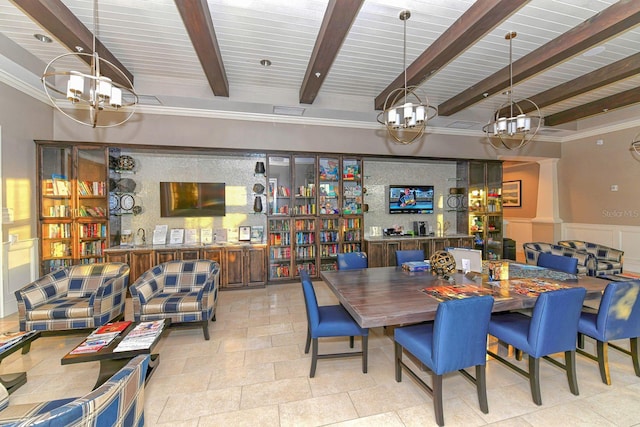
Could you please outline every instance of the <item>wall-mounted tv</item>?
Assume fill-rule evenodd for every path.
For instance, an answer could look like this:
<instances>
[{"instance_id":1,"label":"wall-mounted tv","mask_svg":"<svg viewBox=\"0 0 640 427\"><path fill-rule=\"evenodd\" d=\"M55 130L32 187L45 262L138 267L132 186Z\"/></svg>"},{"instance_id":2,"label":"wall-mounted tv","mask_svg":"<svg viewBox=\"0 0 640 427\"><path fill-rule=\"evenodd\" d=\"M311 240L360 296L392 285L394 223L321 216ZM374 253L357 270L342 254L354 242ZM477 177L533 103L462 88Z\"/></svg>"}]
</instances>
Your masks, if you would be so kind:
<instances>
[{"instance_id":1,"label":"wall-mounted tv","mask_svg":"<svg viewBox=\"0 0 640 427\"><path fill-rule=\"evenodd\" d=\"M161 217L195 217L218 216L224 216L226 212L225 203L225 183L173 182L160 182L160 195Z\"/></svg>"},{"instance_id":2,"label":"wall-mounted tv","mask_svg":"<svg viewBox=\"0 0 640 427\"><path fill-rule=\"evenodd\" d=\"M430 185L389 185L389 214L433 214L434 204L434 186Z\"/></svg>"}]
</instances>

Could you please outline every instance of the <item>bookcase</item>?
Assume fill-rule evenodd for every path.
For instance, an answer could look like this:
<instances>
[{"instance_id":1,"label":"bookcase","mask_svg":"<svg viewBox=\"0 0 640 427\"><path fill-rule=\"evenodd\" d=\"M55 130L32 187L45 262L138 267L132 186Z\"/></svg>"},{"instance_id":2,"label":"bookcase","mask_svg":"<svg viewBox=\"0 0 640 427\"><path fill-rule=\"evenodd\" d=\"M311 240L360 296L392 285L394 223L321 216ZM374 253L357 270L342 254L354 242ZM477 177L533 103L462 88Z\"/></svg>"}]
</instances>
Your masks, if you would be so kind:
<instances>
[{"instance_id":1,"label":"bookcase","mask_svg":"<svg viewBox=\"0 0 640 427\"><path fill-rule=\"evenodd\" d=\"M37 196L39 217L38 235L40 243L40 273L45 274L60 267L76 264L103 262L103 252L109 241L109 229L107 171L108 157L106 148L71 144L50 144L38 143L38 182L40 183Z\"/></svg>"},{"instance_id":2,"label":"bookcase","mask_svg":"<svg viewBox=\"0 0 640 427\"><path fill-rule=\"evenodd\" d=\"M288 280L299 276L300 271L304 269L313 277L318 277L319 271L337 270L337 253L361 251L363 247L363 217L362 159L350 156L332 155L267 155L268 209L267 214L269 281Z\"/></svg>"}]
</instances>

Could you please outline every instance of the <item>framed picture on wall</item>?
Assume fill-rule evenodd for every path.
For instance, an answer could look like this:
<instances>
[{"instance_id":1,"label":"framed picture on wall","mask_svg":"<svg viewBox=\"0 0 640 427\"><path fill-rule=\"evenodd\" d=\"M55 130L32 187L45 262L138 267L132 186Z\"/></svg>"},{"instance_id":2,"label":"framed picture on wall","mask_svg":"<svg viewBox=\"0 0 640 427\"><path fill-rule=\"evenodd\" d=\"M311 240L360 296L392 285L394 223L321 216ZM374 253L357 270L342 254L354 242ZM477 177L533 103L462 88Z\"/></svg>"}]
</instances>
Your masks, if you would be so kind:
<instances>
[{"instance_id":1,"label":"framed picture on wall","mask_svg":"<svg viewBox=\"0 0 640 427\"><path fill-rule=\"evenodd\" d=\"M250 241L251 235L251 227L249 226L240 226L239 229L239 235L238 240L241 241Z\"/></svg>"},{"instance_id":2,"label":"framed picture on wall","mask_svg":"<svg viewBox=\"0 0 640 427\"><path fill-rule=\"evenodd\" d=\"M521 180L515 180L513 181L506 181L502 183L502 195L503 207L521 207Z\"/></svg>"}]
</instances>

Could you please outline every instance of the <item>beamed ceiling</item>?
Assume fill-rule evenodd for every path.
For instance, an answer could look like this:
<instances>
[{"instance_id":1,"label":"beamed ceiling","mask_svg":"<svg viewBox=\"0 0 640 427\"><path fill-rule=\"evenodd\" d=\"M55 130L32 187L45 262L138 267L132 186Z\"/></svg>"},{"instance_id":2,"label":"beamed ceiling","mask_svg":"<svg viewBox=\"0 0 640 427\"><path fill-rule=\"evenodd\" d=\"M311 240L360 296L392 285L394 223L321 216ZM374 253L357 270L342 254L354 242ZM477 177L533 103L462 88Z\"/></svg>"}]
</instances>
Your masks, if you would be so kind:
<instances>
[{"instance_id":1,"label":"beamed ceiling","mask_svg":"<svg viewBox=\"0 0 640 427\"><path fill-rule=\"evenodd\" d=\"M143 98L143 107L155 112L178 110L185 114L227 114L268 120L275 118L274 107L303 111L301 117L286 116L283 120L334 123L341 126L372 127L388 93L403 84L403 22L397 17L402 9L409 9L412 15L407 24L407 83L420 86L432 104L438 106L439 116L428 124L433 129L448 129L449 133L477 132L506 98L504 94L509 85L508 43L503 36L513 30L519 34L513 43L513 78L515 99L530 98L539 105L545 118L543 133L560 139L580 131L595 115L630 112L640 100L640 1L586 0L293 0L99 0L98 54L124 69ZM39 76L50 59L81 46L86 53L92 50L93 0L13 0L0 2L0 80L40 97ZM52 37L54 43L44 44L33 37L37 32ZM264 58L272 62L268 68L259 64Z\"/></svg>"}]
</instances>

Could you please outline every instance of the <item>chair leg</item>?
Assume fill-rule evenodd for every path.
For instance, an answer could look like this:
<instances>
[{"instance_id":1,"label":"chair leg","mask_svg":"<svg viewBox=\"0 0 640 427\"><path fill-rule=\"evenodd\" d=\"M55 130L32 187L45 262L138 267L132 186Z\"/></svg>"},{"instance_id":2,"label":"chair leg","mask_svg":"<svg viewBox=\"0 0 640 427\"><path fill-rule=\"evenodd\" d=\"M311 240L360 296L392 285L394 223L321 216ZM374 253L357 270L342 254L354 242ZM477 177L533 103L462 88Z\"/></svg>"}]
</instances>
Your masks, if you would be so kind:
<instances>
[{"instance_id":1,"label":"chair leg","mask_svg":"<svg viewBox=\"0 0 640 427\"><path fill-rule=\"evenodd\" d=\"M597 340L597 355L600 373L602 381L607 385L611 385L610 373L609 369L608 358L608 343Z\"/></svg>"},{"instance_id":2,"label":"chair leg","mask_svg":"<svg viewBox=\"0 0 640 427\"><path fill-rule=\"evenodd\" d=\"M476 365L476 383L480 409L481 409L483 413L487 414L489 410L488 409L488 404L486 388L486 365Z\"/></svg>"},{"instance_id":3,"label":"chair leg","mask_svg":"<svg viewBox=\"0 0 640 427\"><path fill-rule=\"evenodd\" d=\"M212 322L215 322L216 321L216 317L215 313L214 313L211 319Z\"/></svg>"},{"instance_id":4,"label":"chair leg","mask_svg":"<svg viewBox=\"0 0 640 427\"><path fill-rule=\"evenodd\" d=\"M366 336L362 336L362 372L366 374L368 371L368 336L364 335Z\"/></svg>"},{"instance_id":5,"label":"chair leg","mask_svg":"<svg viewBox=\"0 0 640 427\"><path fill-rule=\"evenodd\" d=\"M312 356L310 372L310 378L313 378L315 375L318 357L318 338L313 338L312 343Z\"/></svg>"},{"instance_id":6,"label":"chair leg","mask_svg":"<svg viewBox=\"0 0 640 427\"><path fill-rule=\"evenodd\" d=\"M354 336L350 336L349 338L350 348L354 348Z\"/></svg>"},{"instance_id":7,"label":"chair leg","mask_svg":"<svg viewBox=\"0 0 640 427\"><path fill-rule=\"evenodd\" d=\"M306 354L310 353L309 352L311 341L311 333L309 327L307 330L307 334L305 348L304 353Z\"/></svg>"},{"instance_id":8,"label":"chair leg","mask_svg":"<svg viewBox=\"0 0 640 427\"><path fill-rule=\"evenodd\" d=\"M577 347L581 349L584 349L584 334L580 333L578 333L577 338Z\"/></svg>"},{"instance_id":9,"label":"chair leg","mask_svg":"<svg viewBox=\"0 0 640 427\"><path fill-rule=\"evenodd\" d=\"M575 395L579 395L576 371L575 351L565 351L565 362L568 380L571 392Z\"/></svg>"},{"instance_id":10,"label":"chair leg","mask_svg":"<svg viewBox=\"0 0 640 427\"><path fill-rule=\"evenodd\" d=\"M439 426L444 426L443 404L442 391L442 375L436 375L434 372L432 375L432 385L433 395L432 393L436 421Z\"/></svg>"},{"instance_id":11,"label":"chair leg","mask_svg":"<svg viewBox=\"0 0 640 427\"><path fill-rule=\"evenodd\" d=\"M204 322L202 322L203 331L205 340L210 340L209 332L208 327L208 319L205 319Z\"/></svg>"},{"instance_id":12,"label":"chair leg","mask_svg":"<svg viewBox=\"0 0 640 427\"><path fill-rule=\"evenodd\" d=\"M516 360L521 361L523 356L523 351L519 349L516 348L515 351L515 356Z\"/></svg>"},{"instance_id":13,"label":"chair leg","mask_svg":"<svg viewBox=\"0 0 640 427\"><path fill-rule=\"evenodd\" d=\"M640 377L640 368L638 346L638 337L635 337L630 339L630 350L632 358L634 369L636 376Z\"/></svg>"},{"instance_id":14,"label":"chair leg","mask_svg":"<svg viewBox=\"0 0 640 427\"><path fill-rule=\"evenodd\" d=\"M540 389L539 366L539 358L535 358L529 355L529 373L530 387L534 403L538 405L542 405L541 394Z\"/></svg>"},{"instance_id":15,"label":"chair leg","mask_svg":"<svg viewBox=\"0 0 640 427\"><path fill-rule=\"evenodd\" d=\"M398 343L396 341L395 346L395 378L397 382L401 382L402 380L402 368L401 364L402 356L402 346Z\"/></svg>"}]
</instances>

